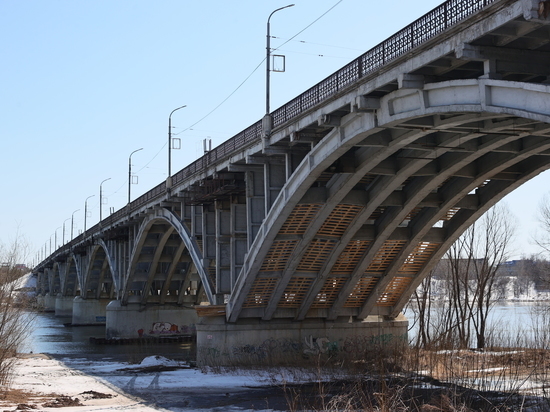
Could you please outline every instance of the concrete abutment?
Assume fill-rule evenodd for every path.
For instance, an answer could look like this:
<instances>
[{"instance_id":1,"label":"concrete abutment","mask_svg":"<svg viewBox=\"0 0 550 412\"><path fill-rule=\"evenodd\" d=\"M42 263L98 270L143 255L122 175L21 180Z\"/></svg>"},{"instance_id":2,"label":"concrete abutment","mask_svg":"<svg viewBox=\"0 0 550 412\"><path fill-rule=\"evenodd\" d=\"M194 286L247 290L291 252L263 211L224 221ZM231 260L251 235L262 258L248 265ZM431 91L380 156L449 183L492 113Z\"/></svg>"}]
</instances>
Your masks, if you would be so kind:
<instances>
[{"instance_id":1,"label":"concrete abutment","mask_svg":"<svg viewBox=\"0 0 550 412\"><path fill-rule=\"evenodd\" d=\"M356 321L350 322L346 319L334 321L313 320L300 322L294 322L287 320L265 322L254 320L241 320L233 324L226 323L224 317L202 317L197 325L197 364L203 366L258 365L286 365L307 362L317 362L318 358L348 359L353 360L364 359L366 355L382 348L407 343L408 320L401 314L394 320L385 320L377 316L370 316L364 321Z\"/></svg>"}]
</instances>

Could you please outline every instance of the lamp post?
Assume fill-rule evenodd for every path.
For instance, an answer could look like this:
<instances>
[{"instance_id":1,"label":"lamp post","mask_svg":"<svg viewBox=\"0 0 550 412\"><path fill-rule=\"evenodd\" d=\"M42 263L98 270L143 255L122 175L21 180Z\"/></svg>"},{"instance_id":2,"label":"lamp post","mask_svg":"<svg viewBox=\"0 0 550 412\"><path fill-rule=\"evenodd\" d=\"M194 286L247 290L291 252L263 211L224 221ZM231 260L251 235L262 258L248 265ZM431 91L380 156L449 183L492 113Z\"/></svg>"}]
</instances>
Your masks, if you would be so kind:
<instances>
[{"instance_id":1,"label":"lamp post","mask_svg":"<svg viewBox=\"0 0 550 412\"><path fill-rule=\"evenodd\" d=\"M143 148L142 148L135 150L130 154L129 159L129 172L128 191L128 204L130 203L131 199L131 187L132 179L131 168L132 170L131 159L132 155L137 152L143 150Z\"/></svg>"},{"instance_id":2,"label":"lamp post","mask_svg":"<svg viewBox=\"0 0 550 412\"><path fill-rule=\"evenodd\" d=\"M286 6L279 8L273 11L269 16L267 22L266 60L266 115L269 115L270 111L270 59L271 55L270 40L270 19L275 12L294 6L294 3Z\"/></svg>"},{"instance_id":3,"label":"lamp post","mask_svg":"<svg viewBox=\"0 0 550 412\"><path fill-rule=\"evenodd\" d=\"M53 233L50 237L49 244L50 242L50 256L52 253L52 239Z\"/></svg>"},{"instance_id":4,"label":"lamp post","mask_svg":"<svg viewBox=\"0 0 550 412\"><path fill-rule=\"evenodd\" d=\"M71 221L71 240L73 239L73 235L74 219L74 214L80 210L81 209L79 209L75 210L72 214Z\"/></svg>"},{"instance_id":5,"label":"lamp post","mask_svg":"<svg viewBox=\"0 0 550 412\"><path fill-rule=\"evenodd\" d=\"M55 243L54 241L55 245L55 249L57 249L57 230L61 228L62 227L58 227L55 231Z\"/></svg>"},{"instance_id":6,"label":"lamp post","mask_svg":"<svg viewBox=\"0 0 550 412\"><path fill-rule=\"evenodd\" d=\"M65 222L66 222L72 218L69 218L67 219L63 222L63 245L65 245Z\"/></svg>"},{"instance_id":7,"label":"lamp post","mask_svg":"<svg viewBox=\"0 0 550 412\"><path fill-rule=\"evenodd\" d=\"M168 175L167 182L169 182L170 183L166 186L171 188L171 148L172 144L171 135L171 117L174 112L178 110L186 107L186 105L174 109L169 115L168 132Z\"/></svg>"},{"instance_id":8,"label":"lamp post","mask_svg":"<svg viewBox=\"0 0 550 412\"><path fill-rule=\"evenodd\" d=\"M88 196L85 201L85 205L84 226L84 233L86 232L87 226L87 200L96 195L90 195L92 196Z\"/></svg>"},{"instance_id":9,"label":"lamp post","mask_svg":"<svg viewBox=\"0 0 550 412\"><path fill-rule=\"evenodd\" d=\"M112 178L108 178L104 180L100 183L100 193L99 191L100 203L99 207L100 209L100 223L102 220L102 184L107 181L111 179Z\"/></svg>"}]
</instances>

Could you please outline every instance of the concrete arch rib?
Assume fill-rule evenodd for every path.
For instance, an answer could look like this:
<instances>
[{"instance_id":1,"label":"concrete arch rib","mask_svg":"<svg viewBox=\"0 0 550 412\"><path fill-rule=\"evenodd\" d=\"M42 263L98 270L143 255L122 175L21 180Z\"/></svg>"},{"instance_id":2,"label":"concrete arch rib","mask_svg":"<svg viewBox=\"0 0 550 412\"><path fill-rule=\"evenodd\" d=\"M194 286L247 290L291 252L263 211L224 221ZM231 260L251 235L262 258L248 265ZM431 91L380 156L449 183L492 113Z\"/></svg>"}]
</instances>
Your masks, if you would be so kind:
<instances>
[{"instance_id":1,"label":"concrete arch rib","mask_svg":"<svg viewBox=\"0 0 550 412\"><path fill-rule=\"evenodd\" d=\"M377 225L377 233L386 232L379 240L389 236L408 213L432 191L459 170L466 168L478 159L515 142L528 146L540 138L547 139L550 120L549 86L483 79L453 81L427 85L421 90L399 90L384 97L375 117L372 113L353 113L344 118L340 126L332 130L310 153L287 182L265 220L243 266L227 308L228 320L233 322L238 318L245 298L271 245L283 223L320 173L355 145L362 146L355 152L355 172L332 181L327 187L327 200L320 215L325 217L365 174L373 170L399 150L414 150L412 144L422 137L475 120L485 124L476 131L470 130L467 135L450 136L430 153L402 163L394 175L377 180L363 211L347 230L307 295L296 318L303 318L329 271L331 266L365 220L387 195L390 188L395 187L431 162L439 172L430 178L417 178L408 184L409 194L400 207L385 215ZM287 279L292 273L301 253L305 249L324 219L320 219L307 230L301 241L302 247L296 249L288 264L264 318L269 319L276 307L277 295L282 293ZM381 138L376 133L408 121L410 129L392 136L384 142L369 146L369 138ZM482 135L477 147L462 153L452 149ZM364 270L380 245L372 247L354 277ZM333 316L353 286L349 285L342 290L333 309ZM516 164L524 156L536 155L538 149L534 148L529 154L514 153ZM415 119L429 119L428 124L413 124ZM426 224L416 237L418 238L432 227ZM409 245L393 266L398 266ZM529 127L522 127L522 119L528 119ZM541 142L540 150L545 150Z\"/></svg>"},{"instance_id":2,"label":"concrete arch rib","mask_svg":"<svg viewBox=\"0 0 550 412\"><path fill-rule=\"evenodd\" d=\"M398 275L399 270L413 249L436 223L441 220L444 213L454 206L470 192L476 190L487 191L484 183L499 173L518 165L527 157L534 156L550 148L550 139L544 138L536 143L515 155L510 154L506 160L502 157L491 153L484 156L479 162L478 167L479 172L475 177L447 183L449 187L443 187L441 192L444 197L438 208L433 208L415 217L409 226L410 237L407 243L395 258L363 307L359 316L361 318L368 316L372 311L378 298L393 277ZM517 186L517 181L512 183L508 181L498 180L491 182L492 187L500 187L499 192L495 193L493 202L485 208L486 201L480 200L480 195L476 195L478 202L477 208L485 211L499 199ZM402 220L402 216L396 216L391 224L385 225L386 232L391 232ZM419 201L412 196L409 208L404 210L410 212ZM385 240L384 231L381 227L379 242ZM546 156L547 160L545 168L550 168L550 159ZM470 210L472 215L478 217L482 215ZM460 209L464 211L458 216L467 215L466 209ZM426 183L425 188L434 187ZM415 194L422 191L414 190ZM524 182L524 177L518 180ZM440 245L439 249L446 249ZM497 194L503 192L502 196ZM473 223L475 219L468 222Z\"/></svg>"},{"instance_id":3,"label":"concrete arch rib","mask_svg":"<svg viewBox=\"0 0 550 412\"><path fill-rule=\"evenodd\" d=\"M96 244L90 247L89 256L87 263L85 267L86 271L83 275L84 280L82 290L82 297L85 299L89 298L98 299L101 297L101 285L107 283L112 283L114 286L109 293L110 297L114 297L115 291L119 291L121 286L118 277L116 274L116 264L110 249L103 239L98 239ZM92 286L96 286L95 294L89 295L88 292ZM92 279L93 273L95 271L99 272L95 279ZM105 277L106 275L110 276L110 282L105 282ZM96 262L101 264L98 269ZM98 258L101 252L104 256ZM96 285L92 285L93 281L95 281Z\"/></svg>"},{"instance_id":4,"label":"concrete arch rib","mask_svg":"<svg viewBox=\"0 0 550 412\"><path fill-rule=\"evenodd\" d=\"M522 185L542 172L550 169L548 156L544 156L523 161L525 169L523 173L516 181L512 183L501 181L492 181L480 188L477 196L479 199L479 205L477 210L466 211L453 217L446 229L445 238L441 246L432 256L430 260L405 291L400 299L393 308L390 317L396 317L406 304L409 297L419 285L422 280L428 275L430 271L444 255L449 248L462 234L466 229L499 201L507 195Z\"/></svg>"},{"instance_id":5,"label":"concrete arch rib","mask_svg":"<svg viewBox=\"0 0 550 412\"><path fill-rule=\"evenodd\" d=\"M376 226L377 238L355 273L353 279L357 279L365 270L375 254L403 220L427 197L430 192L436 190L448 179L466 165L474 165L479 172L475 179L466 180L461 188L457 186L450 190L443 188L439 194L444 196L446 191L453 195L440 200L439 208L432 208L431 218L422 220L416 219L409 226L411 234L408 242L397 255L381 280L377 285L361 312L360 317L366 317L371 311L379 294L383 291L387 284L398 272L408 256L433 226L441 219L443 214L453 207L471 191L481 185L484 181L522 161L527 156L532 156L550 148L549 141L546 137L529 142L521 138L532 140L529 133L523 132L510 135L504 135L492 138L474 152L470 154L457 157L452 162L442 162L445 166L430 178L418 178L407 186L404 191L405 196L402 207L386 214ZM496 154L491 152L509 144L511 141L524 146L524 150L507 156ZM332 311L332 318L336 315L338 306L346 296L346 291L351 290L351 286L344 288L342 295ZM492 128L492 133L497 133L505 125Z\"/></svg>"},{"instance_id":6,"label":"concrete arch rib","mask_svg":"<svg viewBox=\"0 0 550 412\"><path fill-rule=\"evenodd\" d=\"M82 287L81 256L71 253L68 258L66 262L64 275L61 280L61 292L62 296L75 296L78 287Z\"/></svg>"},{"instance_id":7,"label":"concrete arch rib","mask_svg":"<svg viewBox=\"0 0 550 412\"><path fill-rule=\"evenodd\" d=\"M204 292L210 303L214 303L213 285L204 267L203 262L202 255L198 246L191 236L188 230L171 211L163 208L159 208L154 210L142 223L136 237L136 241L131 254L129 267L125 277L122 300L127 299L129 279L136 266L139 255L145 241L146 235L156 221L161 220L168 223L171 227L170 232L174 231L178 233L191 258L200 278ZM168 239L165 235L164 242ZM180 251L176 252L181 255Z\"/></svg>"}]
</instances>

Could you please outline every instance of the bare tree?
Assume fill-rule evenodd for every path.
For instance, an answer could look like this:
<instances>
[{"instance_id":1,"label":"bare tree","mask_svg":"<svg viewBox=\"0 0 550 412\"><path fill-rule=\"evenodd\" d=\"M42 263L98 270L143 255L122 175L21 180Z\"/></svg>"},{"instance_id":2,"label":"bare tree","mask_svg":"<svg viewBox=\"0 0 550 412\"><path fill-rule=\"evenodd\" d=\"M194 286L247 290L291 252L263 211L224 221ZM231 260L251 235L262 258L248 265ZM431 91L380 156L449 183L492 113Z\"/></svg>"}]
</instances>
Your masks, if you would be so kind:
<instances>
[{"instance_id":1,"label":"bare tree","mask_svg":"<svg viewBox=\"0 0 550 412\"><path fill-rule=\"evenodd\" d=\"M515 230L511 214L505 206L495 206L486 213L482 220L481 232L477 240L472 242L473 256L475 256L472 267L474 271L475 281L473 299L472 315L478 348L486 348L487 319L491 308L500 297L496 292L496 286L499 279L499 270L504 262L509 258L509 250Z\"/></svg>"},{"instance_id":2,"label":"bare tree","mask_svg":"<svg viewBox=\"0 0 550 412\"><path fill-rule=\"evenodd\" d=\"M22 286L22 279L26 272L24 263L26 247L22 239L16 239L8 247L0 245L0 385L8 385L11 378L16 355L20 350L29 331L33 317L28 311L29 307L26 293L17 292Z\"/></svg>"},{"instance_id":3,"label":"bare tree","mask_svg":"<svg viewBox=\"0 0 550 412\"><path fill-rule=\"evenodd\" d=\"M538 213L538 219L541 226L540 228L542 232L537 233L534 237L536 244L542 248L546 253L546 254L550 254L550 193L547 193L543 198L539 204Z\"/></svg>"},{"instance_id":4,"label":"bare tree","mask_svg":"<svg viewBox=\"0 0 550 412\"><path fill-rule=\"evenodd\" d=\"M512 217L506 206L498 205L489 210L481 219L470 227L450 248L438 266L445 300L445 304L439 308L439 315L433 321L431 314L431 286L423 283L413 296L414 302L420 316L427 316L428 321L418 319L419 336L416 343L424 346L431 344L447 347L468 347L474 337L478 348L486 347L488 317L491 309L500 296L498 292L499 272L502 265L507 259L514 230Z\"/></svg>"}]
</instances>

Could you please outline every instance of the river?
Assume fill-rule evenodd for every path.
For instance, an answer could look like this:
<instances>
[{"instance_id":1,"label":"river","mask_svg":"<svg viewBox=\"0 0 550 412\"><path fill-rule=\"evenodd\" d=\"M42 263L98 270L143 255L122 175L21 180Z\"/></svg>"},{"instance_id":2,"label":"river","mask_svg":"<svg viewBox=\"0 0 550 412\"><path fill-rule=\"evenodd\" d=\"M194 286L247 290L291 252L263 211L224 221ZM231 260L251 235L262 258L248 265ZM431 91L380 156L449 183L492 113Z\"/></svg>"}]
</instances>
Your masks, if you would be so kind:
<instances>
[{"instance_id":1,"label":"river","mask_svg":"<svg viewBox=\"0 0 550 412\"><path fill-rule=\"evenodd\" d=\"M488 335L492 334L495 338L495 342L500 346L514 346L525 343L532 344L540 338L540 334L544 333L546 337L550 331L548 327L550 319L550 313L548 309L550 302L498 302L491 310L488 316ZM413 325L414 314L410 308L403 312L410 322L409 338L414 338L417 332L417 325ZM433 309L433 314L437 315L437 306Z\"/></svg>"},{"instance_id":2,"label":"river","mask_svg":"<svg viewBox=\"0 0 550 412\"><path fill-rule=\"evenodd\" d=\"M195 348L193 343L148 343L141 345L129 345L95 344L90 342L90 337L105 337L105 326L64 326L64 323L71 322L70 318L57 317L52 313L38 312L30 316L36 316L32 324L32 328L21 352L43 353L55 357L74 358L83 357L129 362L140 362L144 357L152 355L162 355L171 359L184 361L195 360Z\"/></svg>"},{"instance_id":3,"label":"river","mask_svg":"<svg viewBox=\"0 0 550 412\"><path fill-rule=\"evenodd\" d=\"M56 357L83 357L110 359L120 361L137 362L149 355L162 355L172 359L185 361L194 360L195 352L195 346L189 343L173 343L134 345L103 345L90 343L90 337L104 337L105 331L105 326L88 326L66 327L64 323L71 322L70 318L57 317L52 313L36 313L36 318L22 352L44 353ZM513 302L515 303L499 303L492 310L489 319L489 331L496 331L511 342L516 342L515 338L520 334L529 338L534 338L536 333L536 321L541 319L536 309L550 304L550 303ZM413 314L410 309L404 312L412 324ZM410 339L416 334L415 325L411 325Z\"/></svg>"}]
</instances>

